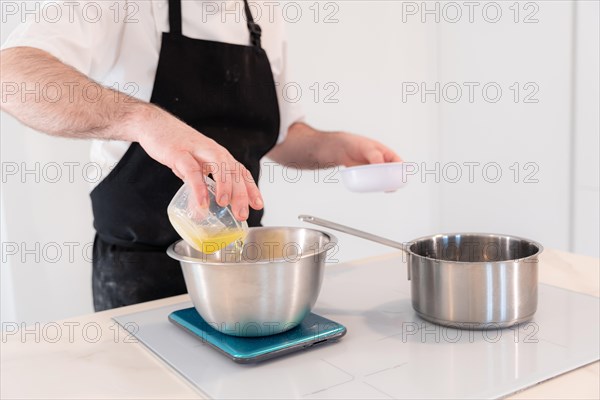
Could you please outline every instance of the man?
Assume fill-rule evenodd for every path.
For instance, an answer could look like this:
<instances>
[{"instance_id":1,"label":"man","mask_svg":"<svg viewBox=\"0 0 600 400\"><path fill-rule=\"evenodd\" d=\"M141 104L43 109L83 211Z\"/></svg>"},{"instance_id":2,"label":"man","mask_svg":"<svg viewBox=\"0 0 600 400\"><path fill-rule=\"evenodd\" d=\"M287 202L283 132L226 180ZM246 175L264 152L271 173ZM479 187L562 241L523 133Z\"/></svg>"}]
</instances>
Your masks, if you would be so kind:
<instances>
[{"instance_id":1,"label":"man","mask_svg":"<svg viewBox=\"0 0 600 400\"><path fill-rule=\"evenodd\" d=\"M5 43L1 55L2 108L30 127L52 135L93 139L91 158L102 166L105 178L90 192L96 232L93 256L93 292L95 310L101 310L184 293L185 285L178 264L165 255L166 247L179 238L167 219L166 210L168 203L183 181L187 182L201 205L207 204L204 176L211 173L217 184L217 201L222 206L231 205L234 215L252 226L260 225L263 201L257 186L261 157L266 156L282 164L309 168L318 165L350 165L399 161L398 155L378 142L348 133L319 131L302 122L303 116L298 107L282 99L274 83L289 80L283 24L278 16L259 25L254 22L248 0L212 3L212 13L203 1L159 0L154 1L88 2L49 2L44 10L57 9L62 17L28 22L18 27ZM44 94L40 101L28 96L26 90L37 86ZM238 6L244 18L230 15Z\"/></svg>"}]
</instances>

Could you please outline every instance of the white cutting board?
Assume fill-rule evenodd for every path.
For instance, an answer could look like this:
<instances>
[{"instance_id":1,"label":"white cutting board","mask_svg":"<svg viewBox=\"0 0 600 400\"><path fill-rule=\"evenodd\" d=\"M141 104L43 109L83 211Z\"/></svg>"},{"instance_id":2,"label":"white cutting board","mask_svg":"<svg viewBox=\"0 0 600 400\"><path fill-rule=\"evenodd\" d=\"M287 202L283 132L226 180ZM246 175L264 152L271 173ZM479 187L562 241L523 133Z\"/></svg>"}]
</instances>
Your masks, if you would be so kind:
<instances>
[{"instance_id":1,"label":"white cutting board","mask_svg":"<svg viewBox=\"0 0 600 400\"><path fill-rule=\"evenodd\" d=\"M238 365L166 320L171 311L192 306L187 303L116 317L119 324L136 323L139 329L134 336L206 395L215 398L494 398L505 396L600 359L600 299L547 285L540 284L538 312L531 322L514 329L483 331L460 331L435 325L419 319L411 308L409 284L406 279L406 268L399 257L382 259L369 263L328 266L321 294L314 312L341 323L348 328L348 333L340 342L255 365Z\"/></svg>"}]
</instances>

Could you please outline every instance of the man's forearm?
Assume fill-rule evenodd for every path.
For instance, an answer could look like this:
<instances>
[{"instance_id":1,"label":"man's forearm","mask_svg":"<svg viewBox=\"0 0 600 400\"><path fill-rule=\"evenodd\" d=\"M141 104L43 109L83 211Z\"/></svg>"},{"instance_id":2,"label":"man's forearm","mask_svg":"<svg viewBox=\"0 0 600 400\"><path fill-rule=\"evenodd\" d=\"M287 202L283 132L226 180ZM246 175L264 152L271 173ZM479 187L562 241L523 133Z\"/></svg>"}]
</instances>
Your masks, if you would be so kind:
<instances>
[{"instance_id":1,"label":"man's forearm","mask_svg":"<svg viewBox=\"0 0 600 400\"><path fill-rule=\"evenodd\" d=\"M190 186L196 200L204 207L208 204L208 193L204 177L210 172L217 181L217 197L221 206L230 205L236 218L246 221L249 213L248 206L260 210L264 204L259 190L247 169L236 160L227 149L168 112L152 104L143 102L102 86L45 52L31 48L24 47L3 50L0 54L1 107L25 124L37 130L58 136L123 140L139 143L144 151L153 159L169 168ZM52 88L60 88L59 95L51 92ZM30 88L35 88L39 93L29 93ZM215 172L214 165L221 169Z\"/></svg>"},{"instance_id":2,"label":"man's forearm","mask_svg":"<svg viewBox=\"0 0 600 400\"><path fill-rule=\"evenodd\" d=\"M304 123L294 123L289 129L285 141L277 145L267 156L273 160L283 165L287 165L303 169L313 169L330 167L334 165L338 165L340 161L337 156L336 148L330 145L337 133L335 132L323 132L315 129Z\"/></svg>"},{"instance_id":3,"label":"man's forearm","mask_svg":"<svg viewBox=\"0 0 600 400\"><path fill-rule=\"evenodd\" d=\"M4 49L0 54L1 108L31 128L53 135L59 136L85 138L97 138L136 141L139 130L138 125L148 114L159 113L159 109L117 91L105 87L93 81L75 69L63 63L51 55L41 50L28 47Z\"/></svg>"},{"instance_id":4,"label":"man's forearm","mask_svg":"<svg viewBox=\"0 0 600 400\"><path fill-rule=\"evenodd\" d=\"M341 165L348 167L357 165L390 162L402 162L401 158L394 151L377 141L366 137L345 132L327 132L319 131L303 123L295 123L289 128L287 138L275 147L267 156L280 164L305 169L326 168Z\"/></svg>"}]
</instances>

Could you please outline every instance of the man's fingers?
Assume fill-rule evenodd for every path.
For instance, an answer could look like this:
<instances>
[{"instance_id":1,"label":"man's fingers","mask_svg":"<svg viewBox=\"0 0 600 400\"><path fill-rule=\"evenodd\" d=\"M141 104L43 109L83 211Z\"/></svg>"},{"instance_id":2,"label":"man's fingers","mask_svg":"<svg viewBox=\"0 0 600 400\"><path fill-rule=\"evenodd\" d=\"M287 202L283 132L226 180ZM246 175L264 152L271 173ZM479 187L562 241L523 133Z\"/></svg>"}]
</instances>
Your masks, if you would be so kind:
<instances>
[{"instance_id":1,"label":"man's fingers","mask_svg":"<svg viewBox=\"0 0 600 400\"><path fill-rule=\"evenodd\" d=\"M387 162L401 162L403 161L399 155L397 154L392 150L388 148L384 148L386 149L383 149L384 161Z\"/></svg>"},{"instance_id":2,"label":"man's fingers","mask_svg":"<svg viewBox=\"0 0 600 400\"><path fill-rule=\"evenodd\" d=\"M263 201L259 191L250 173L244 166L244 165L235 160L225 149L217 150L206 154L202 154L197 151L193 154L200 169L204 174L211 173L216 183L216 191L215 196L217 204L222 207L230 205L234 216L239 220L243 221L248 219L249 213L249 205L256 209L261 209L263 205ZM206 161L207 155L210 156L210 162Z\"/></svg>"},{"instance_id":3,"label":"man's fingers","mask_svg":"<svg viewBox=\"0 0 600 400\"><path fill-rule=\"evenodd\" d=\"M251 207L256 210L261 210L264 206L264 202L261 195L259 190L249 170L243 167L242 171L242 179L245 185Z\"/></svg>"},{"instance_id":4,"label":"man's fingers","mask_svg":"<svg viewBox=\"0 0 600 400\"><path fill-rule=\"evenodd\" d=\"M195 199L201 208L207 208L209 200L208 197L208 193L204 179L204 176L201 170L201 167L194 157L190 153L184 152L177 156L177 160L175 164L174 172L188 184Z\"/></svg>"},{"instance_id":5,"label":"man's fingers","mask_svg":"<svg viewBox=\"0 0 600 400\"><path fill-rule=\"evenodd\" d=\"M365 159L366 158L369 164L376 164L385 162L383 153L378 149L376 148L372 148L374 149L370 149L365 155Z\"/></svg>"},{"instance_id":6,"label":"man's fingers","mask_svg":"<svg viewBox=\"0 0 600 400\"><path fill-rule=\"evenodd\" d=\"M249 210L248 205L249 201L246 186L240 174L235 174L237 175L232 175L232 187L233 185L231 207L234 215L238 220L243 221L247 220L249 214Z\"/></svg>"},{"instance_id":7,"label":"man's fingers","mask_svg":"<svg viewBox=\"0 0 600 400\"><path fill-rule=\"evenodd\" d=\"M232 187L231 180L228 172L234 169L234 165L236 162L227 150L217 145L217 148L213 148L207 151L203 154L204 149L200 147L196 148L193 152L195 158L200 165L204 174L211 174L216 184L216 191L215 196L217 204L223 207L229 205L231 201Z\"/></svg>"}]
</instances>

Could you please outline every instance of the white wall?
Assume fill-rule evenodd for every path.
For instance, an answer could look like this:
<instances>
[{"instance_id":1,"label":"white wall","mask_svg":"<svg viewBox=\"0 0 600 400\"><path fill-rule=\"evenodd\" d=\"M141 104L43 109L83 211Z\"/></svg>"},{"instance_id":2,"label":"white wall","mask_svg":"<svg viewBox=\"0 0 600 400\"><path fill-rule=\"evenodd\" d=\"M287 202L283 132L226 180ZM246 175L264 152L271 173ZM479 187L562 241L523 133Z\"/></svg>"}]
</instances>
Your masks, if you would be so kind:
<instances>
[{"instance_id":1,"label":"white wall","mask_svg":"<svg viewBox=\"0 0 600 400\"><path fill-rule=\"evenodd\" d=\"M261 185L267 204L265 225L303 225L295 219L299 213L310 213L403 241L435 232L468 230L505 232L530 237L547 246L598 256L598 3L580 2L574 15L572 2L537 2L536 24L515 23L509 2L502 2L503 18L496 24L485 21L480 11L472 22L433 21L434 16L405 13L422 4L387 1L336 1L337 10L321 2L316 23L313 2L299 2L304 10L299 22L288 24L290 59L295 71L294 86L302 88L302 101L311 124L323 129L341 129L372 136L397 150L408 161L442 168L452 162L498 162L506 179L494 184L485 182L479 169L474 182L449 183L421 173L405 188L393 194L355 194L328 180L340 178L334 171L327 181L325 173L304 172L296 183L294 171L278 168L264 169ZM23 128L4 113L1 120L2 193L2 299L1 320L47 321L91 311L90 269L89 256L81 251L92 239L88 185L81 172L87 160L88 143L47 137ZM422 102L418 94L403 101L403 85L424 82L429 89L436 83L497 82L503 90L503 98L498 103L487 103L478 91L473 102L433 101L430 94ZM340 233L340 261L372 255L392 250ZM513 82L538 84L537 103L513 103L509 87ZM537 183L523 183L525 161L538 164ZM23 161L30 169L39 161L41 181L36 183L34 173L21 177ZM42 176L52 174L53 162L60 164L63 178L54 184ZM516 161L522 165L519 183L512 182L511 164ZM323 101L333 86L324 87L328 82L337 85L336 104ZM22 250L39 244L40 263ZM2 39L17 23L11 19L2 26ZM69 183L66 162L74 162L74 181ZM19 168L17 175L7 175L14 162ZM320 100L314 101L315 81L319 86ZM332 11L337 23L323 22ZM63 256L55 261L55 242ZM532 10L520 8L520 20ZM577 107L572 111L571 95Z\"/></svg>"},{"instance_id":2,"label":"white wall","mask_svg":"<svg viewBox=\"0 0 600 400\"><path fill-rule=\"evenodd\" d=\"M92 218L88 194L89 185L82 177L82 168L88 161L89 146L87 142L53 138L25 129L6 114L2 114L1 128L2 140L1 150L3 175L2 188L3 233L2 238L2 321L12 314L16 320L35 321L55 319L93 311L91 299L91 244L93 240ZM63 163L72 163L73 181L69 180L69 168ZM12 302L4 291L7 287L12 293Z\"/></svg>"},{"instance_id":3,"label":"white wall","mask_svg":"<svg viewBox=\"0 0 600 400\"><path fill-rule=\"evenodd\" d=\"M84 169L89 163L89 145L87 141L55 138L40 134L24 127L6 113L0 113L0 154L2 170L1 189L2 217L2 275L0 320L5 321L46 321L92 312L91 287L91 244L93 240L92 216L88 192L89 187L88 176L83 174ZM2 41L17 25L20 18L7 18L0 28Z\"/></svg>"},{"instance_id":4,"label":"white wall","mask_svg":"<svg viewBox=\"0 0 600 400\"><path fill-rule=\"evenodd\" d=\"M417 23L397 23L402 9L400 2L381 2L343 1L335 3L340 7L335 16L337 23L314 22L311 2L302 3L304 19L288 25L291 64L295 67L294 80L299 83L304 95L302 99L310 124L324 130L343 130L363 134L379 140L394 149L406 160L435 160L437 146L432 146L437 128L435 104L403 103L399 89L405 80L423 81L435 79L437 68L435 27ZM415 183L393 194L360 194L348 192L340 183L331 183L326 180L327 174L322 173L315 184L313 172L303 171L301 181L294 182L294 173L289 170L290 179L284 179L283 170L279 168L273 182L263 178L261 186L267 200L264 224L310 226L297 221L298 214L311 214L351 225L402 241L406 241L433 231L437 220L432 212L436 205L435 186ZM339 252L337 256L341 261L364 257L394 250L346 235L339 234ZM317 81L322 87L327 82L333 82L340 90L335 96L337 103L316 102L310 88ZM341 180L336 170L328 178ZM263 177L267 178L268 172L263 168Z\"/></svg>"}]
</instances>

